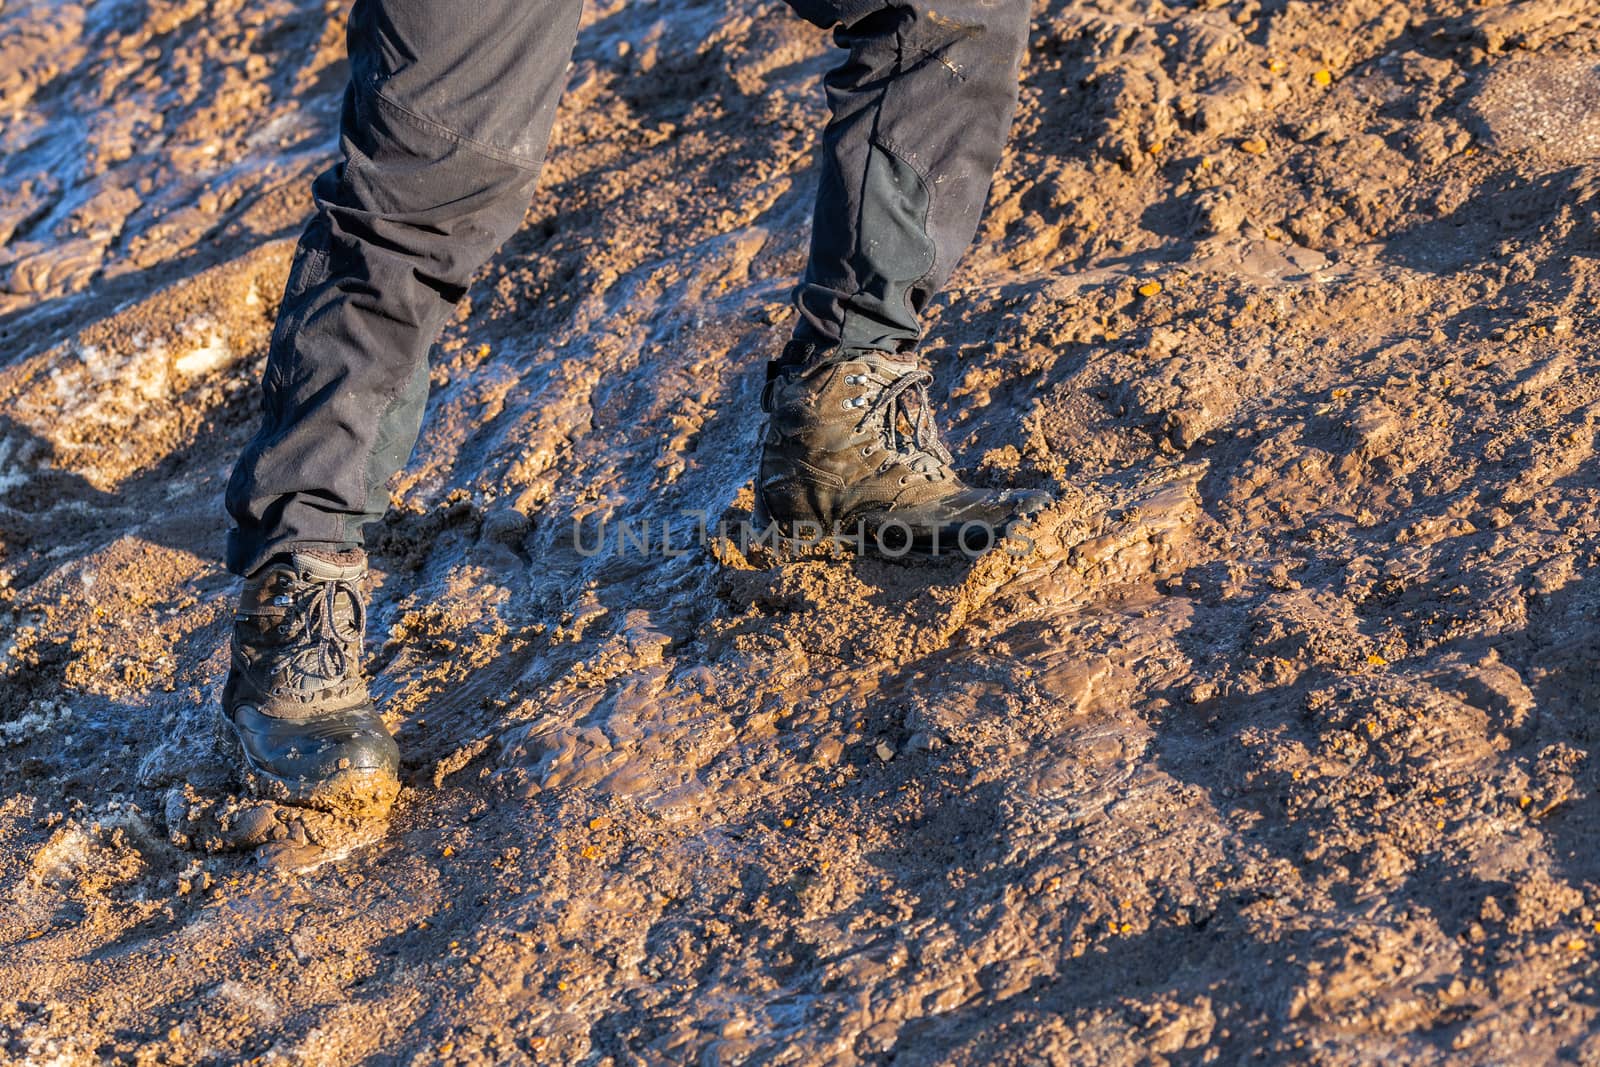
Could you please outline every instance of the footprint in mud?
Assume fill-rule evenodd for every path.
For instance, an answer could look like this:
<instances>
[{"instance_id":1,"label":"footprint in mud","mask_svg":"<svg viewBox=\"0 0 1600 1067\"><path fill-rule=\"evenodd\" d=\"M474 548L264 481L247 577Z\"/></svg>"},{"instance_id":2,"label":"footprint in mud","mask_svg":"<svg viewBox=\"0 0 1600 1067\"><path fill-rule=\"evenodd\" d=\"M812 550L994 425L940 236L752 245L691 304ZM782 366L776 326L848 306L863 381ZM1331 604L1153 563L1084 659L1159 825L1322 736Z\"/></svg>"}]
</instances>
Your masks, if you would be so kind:
<instances>
[{"instance_id":1,"label":"footprint in mud","mask_svg":"<svg viewBox=\"0 0 1600 1067\"><path fill-rule=\"evenodd\" d=\"M216 712L203 704L188 708L173 735L146 755L139 769L139 784L150 789L166 789L165 814L168 840L179 849L209 853L254 851L264 866L287 870L302 870L337 858L383 837L387 821L340 816L246 796L236 749L230 745Z\"/></svg>"},{"instance_id":2,"label":"footprint in mud","mask_svg":"<svg viewBox=\"0 0 1600 1067\"><path fill-rule=\"evenodd\" d=\"M254 851L263 866L286 871L300 871L334 860L382 838L388 824L383 820L362 820L235 795L208 796L187 785L168 791L165 812L169 841L178 848L210 853Z\"/></svg>"}]
</instances>

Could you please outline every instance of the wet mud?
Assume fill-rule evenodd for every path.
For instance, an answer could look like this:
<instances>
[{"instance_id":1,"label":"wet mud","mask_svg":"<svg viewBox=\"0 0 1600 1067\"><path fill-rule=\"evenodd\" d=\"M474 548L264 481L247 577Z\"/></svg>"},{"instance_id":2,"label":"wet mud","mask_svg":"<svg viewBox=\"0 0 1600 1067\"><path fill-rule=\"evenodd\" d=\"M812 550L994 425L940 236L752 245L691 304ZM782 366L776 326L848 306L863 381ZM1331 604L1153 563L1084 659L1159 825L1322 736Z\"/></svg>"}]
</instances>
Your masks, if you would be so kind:
<instances>
[{"instance_id":1,"label":"wet mud","mask_svg":"<svg viewBox=\"0 0 1600 1067\"><path fill-rule=\"evenodd\" d=\"M369 629L375 685L405 751L404 788L387 822L357 823L247 798L214 733L233 583L220 567L222 485L254 421L256 382L311 175L328 163L343 67L340 4L10 0L0 16L0 1061L26 1063L737 1063L1586 1062L1600 1057L1600 869L1594 748L1599 610L1600 15L1589 2L1040 0L1018 121L976 245L933 310L928 349L952 448L976 480L1052 492L1024 551L893 561L822 551L787 554L713 535L750 517L763 364L792 326L785 294L804 258L828 40L775 3L599 0L588 9L547 171L524 227L486 269L439 343L423 439L369 542L377 584Z\"/></svg>"}]
</instances>

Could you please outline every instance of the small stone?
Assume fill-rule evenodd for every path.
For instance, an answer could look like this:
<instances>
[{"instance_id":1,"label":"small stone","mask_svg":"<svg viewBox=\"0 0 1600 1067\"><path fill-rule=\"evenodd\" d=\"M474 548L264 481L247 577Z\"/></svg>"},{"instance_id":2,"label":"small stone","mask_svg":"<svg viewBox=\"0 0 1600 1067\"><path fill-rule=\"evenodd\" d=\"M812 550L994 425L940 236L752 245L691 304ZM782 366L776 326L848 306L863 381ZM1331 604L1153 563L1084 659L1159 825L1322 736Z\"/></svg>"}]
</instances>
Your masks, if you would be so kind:
<instances>
[{"instance_id":1,"label":"small stone","mask_svg":"<svg viewBox=\"0 0 1600 1067\"><path fill-rule=\"evenodd\" d=\"M504 545L514 549L519 547L533 525L527 516L515 508L508 507L494 510L484 517L480 535L486 540Z\"/></svg>"},{"instance_id":2,"label":"small stone","mask_svg":"<svg viewBox=\"0 0 1600 1067\"><path fill-rule=\"evenodd\" d=\"M818 742L813 751L815 761L826 766L836 765L841 759L843 752L843 743L835 738L827 738Z\"/></svg>"}]
</instances>

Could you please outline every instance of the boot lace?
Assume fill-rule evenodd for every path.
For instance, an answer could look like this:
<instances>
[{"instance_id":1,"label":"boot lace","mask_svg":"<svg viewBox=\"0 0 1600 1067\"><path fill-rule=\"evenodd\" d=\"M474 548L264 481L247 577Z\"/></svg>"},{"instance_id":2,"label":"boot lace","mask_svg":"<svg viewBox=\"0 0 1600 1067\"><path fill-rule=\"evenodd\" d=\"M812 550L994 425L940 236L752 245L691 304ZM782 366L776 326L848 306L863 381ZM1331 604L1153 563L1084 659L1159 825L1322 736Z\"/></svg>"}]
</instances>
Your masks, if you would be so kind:
<instances>
[{"instance_id":1,"label":"boot lace","mask_svg":"<svg viewBox=\"0 0 1600 1067\"><path fill-rule=\"evenodd\" d=\"M898 457L916 473L937 474L953 462L953 457L942 442L932 417L932 407L928 387L934 378L928 370L918 367L891 378L878 374L875 369L855 377L878 388L856 426L857 433L870 426L876 426L885 449ZM910 433L902 430L902 418Z\"/></svg>"},{"instance_id":2,"label":"boot lace","mask_svg":"<svg viewBox=\"0 0 1600 1067\"><path fill-rule=\"evenodd\" d=\"M290 609L284 625L311 645L292 653L292 661L301 666L315 664L315 673L324 678L333 679L344 677L353 663L346 646L356 643L340 632L335 618L338 596L348 596L353 607L351 623L356 635L364 633L366 608L356 583L345 578L319 581L314 592L298 599L287 596L276 597L274 602Z\"/></svg>"}]
</instances>

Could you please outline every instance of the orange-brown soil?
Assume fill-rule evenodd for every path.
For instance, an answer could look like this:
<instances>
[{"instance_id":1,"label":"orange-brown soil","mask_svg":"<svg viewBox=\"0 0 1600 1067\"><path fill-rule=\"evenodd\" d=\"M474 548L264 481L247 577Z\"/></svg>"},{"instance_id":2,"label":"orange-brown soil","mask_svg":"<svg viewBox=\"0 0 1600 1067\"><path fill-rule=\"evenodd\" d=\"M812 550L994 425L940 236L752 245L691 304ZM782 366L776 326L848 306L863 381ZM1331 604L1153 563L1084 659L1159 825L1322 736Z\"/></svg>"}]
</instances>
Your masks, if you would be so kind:
<instances>
[{"instance_id":1,"label":"orange-brown soil","mask_svg":"<svg viewBox=\"0 0 1600 1067\"><path fill-rule=\"evenodd\" d=\"M439 344L427 427L370 545L378 575L370 638L377 689L406 752L405 786L389 821L355 824L245 798L212 733L234 583L220 567L222 484L253 423L257 377L310 176L328 164L342 78L341 5L274 0L9 0L0 11L0 1061L23 1063L1238 1063L1600 1061L1600 798L1594 749L1600 701L1600 14L1591 0L1091 0L1039 2L1021 110L978 242L934 312L928 350L953 449L978 480L1055 492L1027 555L903 562L690 544L685 552L579 551L572 531L647 527L691 543L698 512L733 522L749 513L763 365L791 327L784 296L803 258L829 41L772 0L596 0L587 13L548 169L523 229L486 270Z\"/></svg>"}]
</instances>

